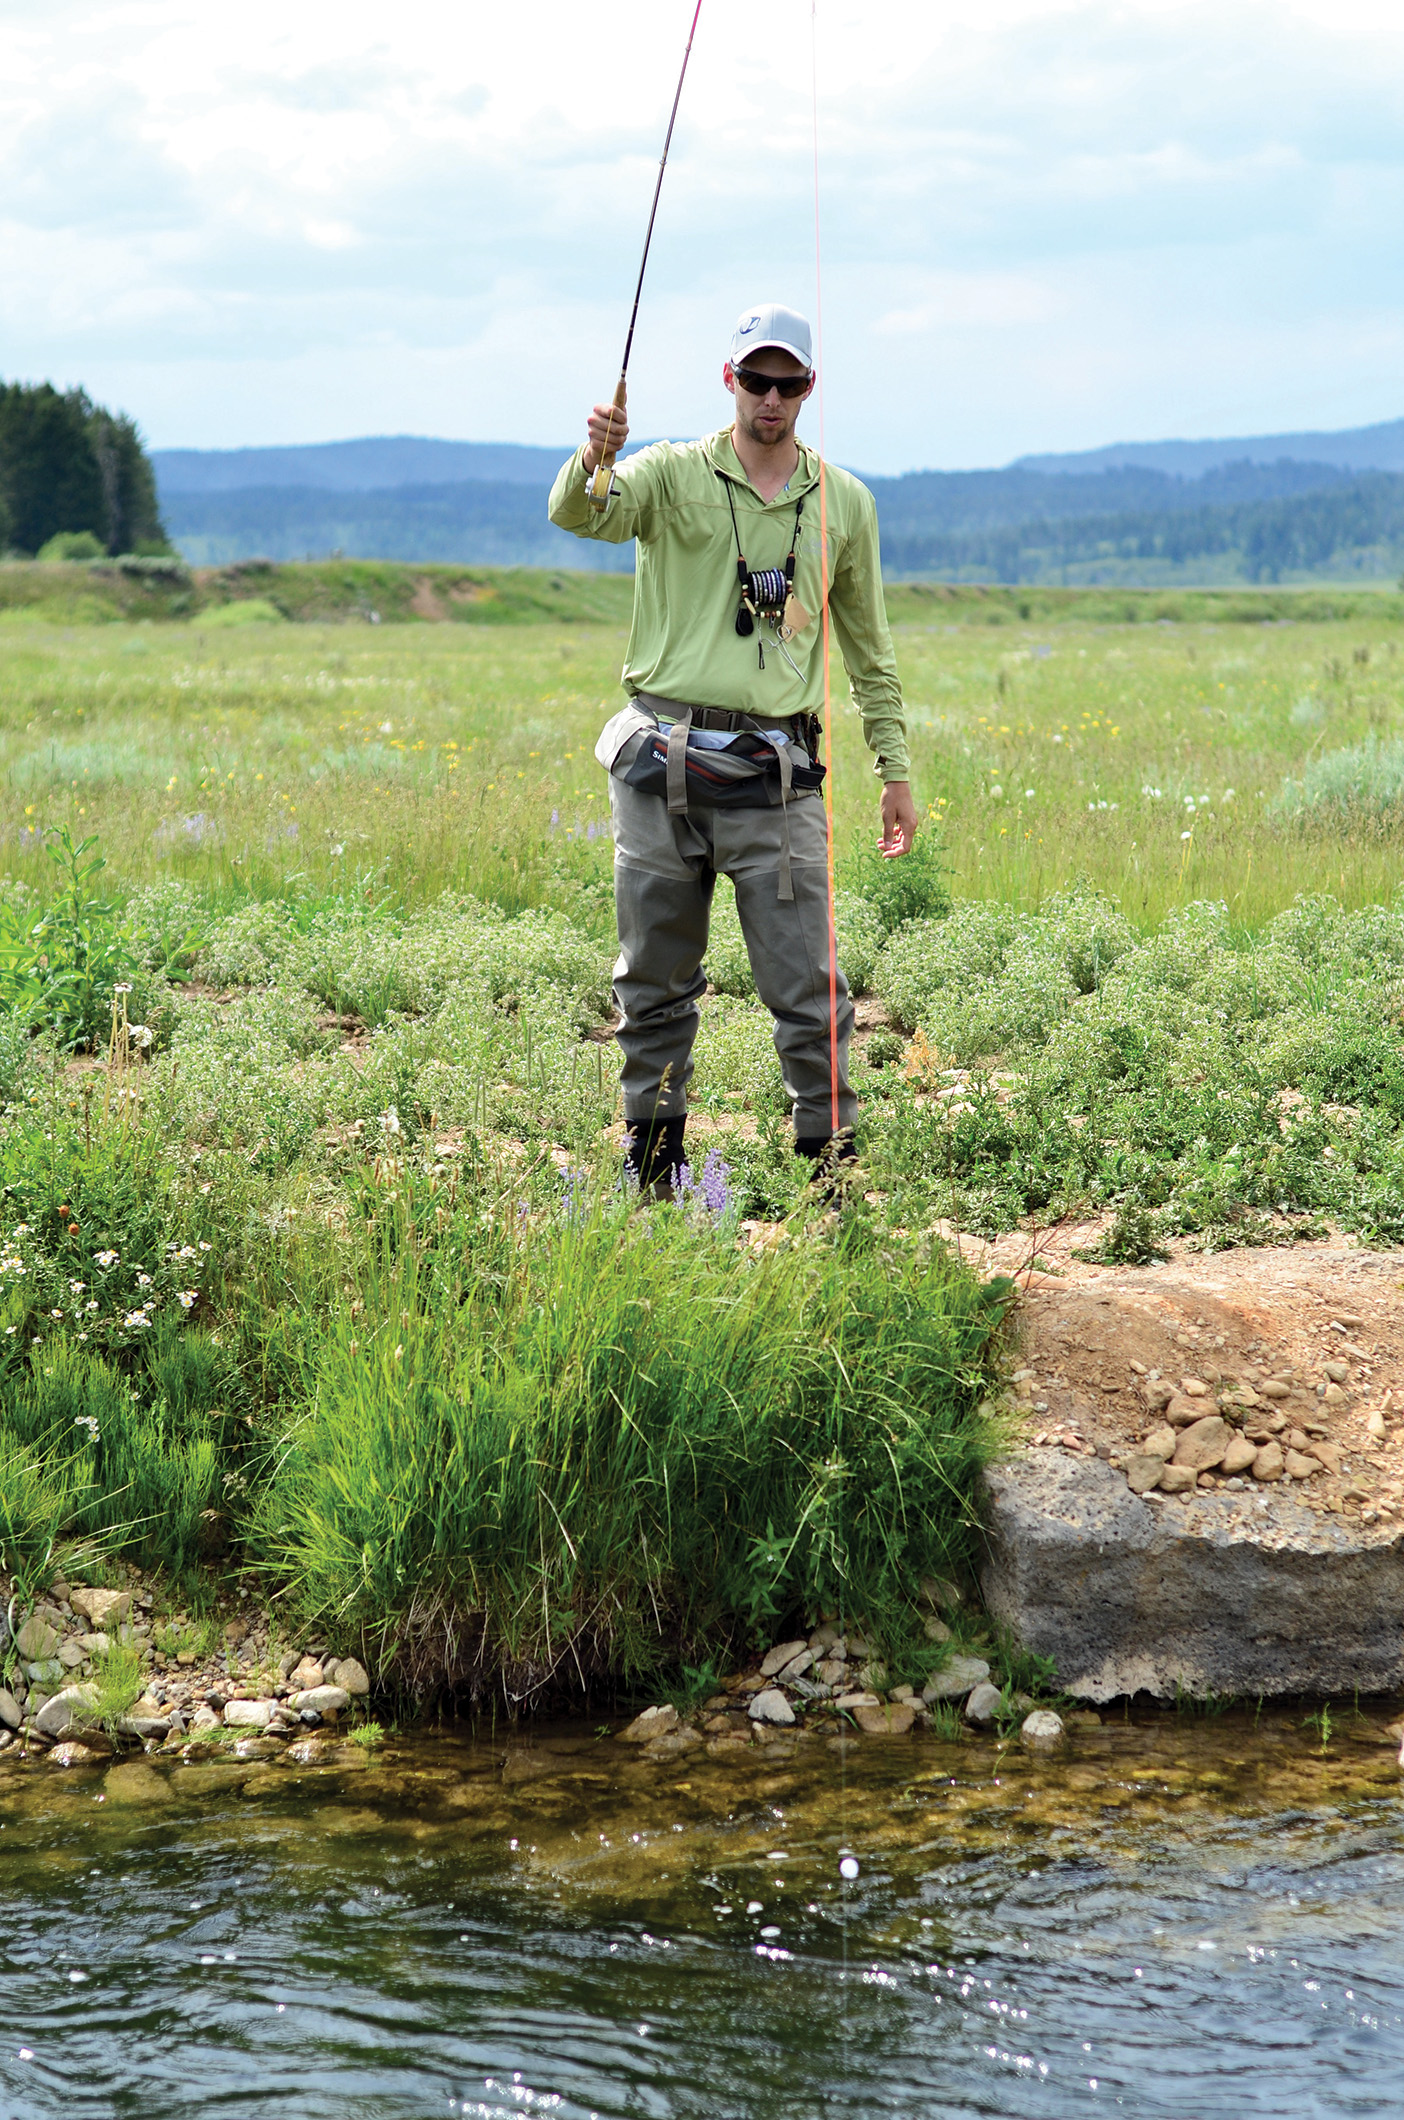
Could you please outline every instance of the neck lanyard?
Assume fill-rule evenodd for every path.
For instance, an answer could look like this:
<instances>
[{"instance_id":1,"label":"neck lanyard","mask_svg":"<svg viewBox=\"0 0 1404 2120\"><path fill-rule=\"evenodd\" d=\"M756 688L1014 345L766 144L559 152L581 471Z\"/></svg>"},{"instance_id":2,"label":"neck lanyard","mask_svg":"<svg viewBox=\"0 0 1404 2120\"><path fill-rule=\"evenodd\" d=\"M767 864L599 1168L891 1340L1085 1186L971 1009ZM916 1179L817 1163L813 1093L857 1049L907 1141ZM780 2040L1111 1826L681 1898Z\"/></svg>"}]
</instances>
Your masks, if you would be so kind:
<instances>
[{"instance_id":1,"label":"neck lanyard","mask_svg":"<svg viewBox=\"0 0 1404 2120\"><path fill-rule=\"evenodd\" d=\"M736 568L740 599L735 620L735 629L739 637L746 638L756 631L759 617L781 618L792 593L803 506L803 494L796 501L790 548L783 567L750 571L742 549L731 481L719 470L716 474L723 483L731 516L736 547ZM758 638L758 660L760 669L765 669L763 644Z\"/></svg>"}]
</instances>

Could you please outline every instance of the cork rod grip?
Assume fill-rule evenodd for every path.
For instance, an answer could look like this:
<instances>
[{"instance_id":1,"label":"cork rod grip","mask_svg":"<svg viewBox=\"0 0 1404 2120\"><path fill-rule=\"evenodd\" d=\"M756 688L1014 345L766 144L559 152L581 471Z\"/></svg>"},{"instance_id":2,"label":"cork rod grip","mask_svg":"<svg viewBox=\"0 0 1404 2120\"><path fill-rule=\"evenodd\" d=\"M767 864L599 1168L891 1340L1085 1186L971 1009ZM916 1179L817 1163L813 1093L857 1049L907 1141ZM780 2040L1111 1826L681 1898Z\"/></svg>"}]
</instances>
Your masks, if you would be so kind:
<instances>
[{"instance_id":1,"label":"cork rod grip","mask_svg":"<svg viewBox=\"0 0 1404 2120\"><path fill-rule=\"evenodd\" d=\"M590 502L596 509L603 510L607 503L617 451L611 448L602 457L588 488ZM613 395L612 401L614 408L622 412L627 408L626 375L621 374Z\"/></svg>"}]
</instances>

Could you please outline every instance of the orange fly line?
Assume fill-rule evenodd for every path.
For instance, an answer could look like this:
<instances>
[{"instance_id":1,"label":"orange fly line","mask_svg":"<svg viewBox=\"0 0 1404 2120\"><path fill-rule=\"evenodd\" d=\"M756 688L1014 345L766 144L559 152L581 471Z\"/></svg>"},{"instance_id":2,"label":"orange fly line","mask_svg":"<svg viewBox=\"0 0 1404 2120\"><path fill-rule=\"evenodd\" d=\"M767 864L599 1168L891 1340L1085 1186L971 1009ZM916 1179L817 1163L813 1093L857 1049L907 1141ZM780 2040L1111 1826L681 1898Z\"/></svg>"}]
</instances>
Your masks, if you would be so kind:
<instances>
[{"instance_id":1,"label":"orange fly line","mask_svg":"<svg viewBox=\"0 0 1404 2120\"><path fill-rule=\"evenodd\" d=\"M829 1032L831 1107L831 1137L836 1137L840 1126L835 905L835 880L830 615L825 445L823 319L817 76L817 0L811 0L811 82L814 206L816 334L818 388L821 602L824 756L827 768L823 784L827 846Z\"/></svg>"}]
</instances>

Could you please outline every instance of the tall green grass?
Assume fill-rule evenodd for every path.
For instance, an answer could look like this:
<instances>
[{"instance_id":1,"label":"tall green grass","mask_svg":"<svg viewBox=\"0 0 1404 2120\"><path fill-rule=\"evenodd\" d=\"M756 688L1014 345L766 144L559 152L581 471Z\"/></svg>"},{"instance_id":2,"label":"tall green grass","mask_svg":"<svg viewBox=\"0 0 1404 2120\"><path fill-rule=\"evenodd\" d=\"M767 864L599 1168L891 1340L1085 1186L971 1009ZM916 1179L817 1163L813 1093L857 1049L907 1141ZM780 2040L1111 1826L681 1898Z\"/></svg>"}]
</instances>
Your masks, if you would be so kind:
<instances>
[{"instance_id":1,"label":"tall green grass","mask_svg":"<svg viewBox=\"0 0 1404 2120\"><path fill-rule=\"evenodd\" d=\"M506 1199L488 1214L476 1200L443 1219L427 1186L396 1173L399 1197L381 1219L381 1251L309 1352L298 1416L277 1440L275 1468L255 1503L247 1539L252 1561L322 1619L360 1630L410 1682L428 1668L479 1686L502 1667L519 1694L616 1672L631 1676L829 1609L862 1610L875 1627L911 1612L920 1575L961 1565L974 1530L973 1480L994 1439L977 1406L1004 1291L983 1289L944 1253L881 1240L866 1224L756 1253L672 1207L644 1215L578 1191L546 1216Z\"/></svg>"}]
</instances>

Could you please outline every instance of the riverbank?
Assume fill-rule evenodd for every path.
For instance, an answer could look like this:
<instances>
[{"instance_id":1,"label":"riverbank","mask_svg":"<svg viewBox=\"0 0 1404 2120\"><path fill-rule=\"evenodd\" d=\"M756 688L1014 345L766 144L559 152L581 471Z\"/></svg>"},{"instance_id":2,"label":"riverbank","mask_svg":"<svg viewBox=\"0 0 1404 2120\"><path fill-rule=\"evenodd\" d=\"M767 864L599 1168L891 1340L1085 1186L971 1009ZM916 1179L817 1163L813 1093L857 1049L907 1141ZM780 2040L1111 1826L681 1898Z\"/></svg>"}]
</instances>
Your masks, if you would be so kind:
<instances>
[{"instance_id":1,"label":"riverbank","mask_svg":"<svg viewBox=\"0 0 1404 2120\"><path fill-rule=\"evenodd\" d=\"M215 639L181 627L6 628L0 646L7 877L0 888L0 1550L23 1616L53 1581L121 1588L129 1566L191 1625L236 1620L235 1585L278 1616L282 1651L356 1659L386 1702L705 1701L757 1651L854 1621L890 1668L881 1709L924 1695L935 1665L922 1579L974 1581L983 1471L1023 1429L997 1398L1022 1361L1002 1331L1013 1279L1033 1264L1153 1275L1155 1256L1292 1260L1326 1243L1387 1257L1404 1232L1404 1084L1398 1023L1404 913L1394 902L1396 645L1383 618L1357 628L1067 628L993 644L975 626L899 632L929 829L903 864L871 853L872 789L851 718L837 726L839 942L857 1002L861 1162L834 1217L792 1153L769 1020L753 994L733 902L717 893L681 1200L644 1209L623 1192L612 1045L610 845L590 743L621 647L610 626L250 626ZM1348 1423L1382 1409L1356 1395L1370 1347L1249 1342L1210 1376L1179 1343L1126 1352L1222 1427L1190 1436L1140 1398L1104 1438L1168 1521L1246 1448L1304 1493L1391 1522ZM1092 1374L1034 1350L1044 1452ZM204 1684L278 1690L260 1651ZM959 1644L1017 1694L1039 1688L999 1663L997 1640Z\"/></svg>"}]
</instances>

